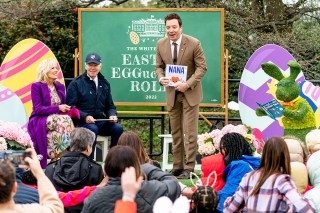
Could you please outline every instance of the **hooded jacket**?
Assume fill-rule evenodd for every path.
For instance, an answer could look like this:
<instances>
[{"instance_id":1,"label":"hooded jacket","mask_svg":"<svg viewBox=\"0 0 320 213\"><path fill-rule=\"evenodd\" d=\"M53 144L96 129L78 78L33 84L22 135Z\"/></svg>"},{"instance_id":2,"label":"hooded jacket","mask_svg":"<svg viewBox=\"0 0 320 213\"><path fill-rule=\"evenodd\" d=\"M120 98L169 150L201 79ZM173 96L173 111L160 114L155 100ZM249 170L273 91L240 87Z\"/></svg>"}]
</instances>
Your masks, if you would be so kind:
<instances>
[{"instance_id":1,"label":"hooded jacket","mask_svg":"<svg viewBox=\"0 0 320 213\"><path fill-rule=\"evenodd\" d=\"M80 152L69 152L62 155L60 159L48 165L47 169L46 169L45 173L51 181L55 187L57 191L67 192L68 191L80 189L85 186L89 186L98 185L102 181L103 177L103 171L101 166L94 161L88 156Z\"/></svg>"},{"instance_id":2,"label":"hooded jacket","mask_svg":"<svg viewBox=\"0 0 320 213\"><path fill-rule=\"evenodd\" d=\"M307 162L307 167L310 181L313 187L312 189L305 193L304 197L309 200L309 203L315 208L316 212L320 212L320 165L320 151L317 151L310 156Z\"/></svg>"},{"instance_id":3,"label":"hooded jacket","mask_svg":"<svg viewBox=\"0 0 320 213\"><path fill-rule=\"evenodd\" d=\"M254 170L258 169L258 168L260 164L260 157L257 157L249 156L243 155L240 160L235 160L230 163L225 169L224 171L225 181L226 183L224 187L218 192L219 198L219 202L218 209L219 211L223 211L224 205L223 205L227 197L229 197L233 195L237 189L242 179L245 174Z\"/></svg>"}]
</instances>

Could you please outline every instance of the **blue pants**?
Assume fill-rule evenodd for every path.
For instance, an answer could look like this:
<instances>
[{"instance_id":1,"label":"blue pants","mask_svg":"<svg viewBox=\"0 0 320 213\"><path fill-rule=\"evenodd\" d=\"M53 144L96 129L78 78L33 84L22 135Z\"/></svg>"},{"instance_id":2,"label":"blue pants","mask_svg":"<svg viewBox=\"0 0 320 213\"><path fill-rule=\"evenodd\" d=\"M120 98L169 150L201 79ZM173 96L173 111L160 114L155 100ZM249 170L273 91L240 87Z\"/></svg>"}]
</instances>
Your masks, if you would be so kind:
<instances>
[{"instance_id":1,"label":"blue pants","mask_svg":"<svg viewBox=\"0 0 320 213\"><path fill-rule=\"evenodd\" d=\"M93 124L81 123L80 122L79 127L82 127L90 129L91 131L95 133L96 137L92 147L92 152L90 156L93 160L96 145L96 141L97 135L107 136L111 136L111 141L110 148L116 145L120 136L123 132L123 129L121 125L117 123L113 123L109 122L100 121Z\"/></svg>"}]
</instances>

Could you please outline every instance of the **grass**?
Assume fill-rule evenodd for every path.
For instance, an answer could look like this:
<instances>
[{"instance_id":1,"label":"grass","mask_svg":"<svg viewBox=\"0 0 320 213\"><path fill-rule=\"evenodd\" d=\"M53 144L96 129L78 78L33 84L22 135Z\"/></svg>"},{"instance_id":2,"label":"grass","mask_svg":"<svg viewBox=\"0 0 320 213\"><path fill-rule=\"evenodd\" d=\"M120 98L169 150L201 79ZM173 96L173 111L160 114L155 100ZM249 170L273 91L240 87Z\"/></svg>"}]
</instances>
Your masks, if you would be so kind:
<instances>
[{"instance_id":1,"label":"grass","mask_svg":"<svg viewBox=\"0 0 320 213\"><path fill-rule=\"evenodd\" d=\"M191 181L190 179L179 179L179 183L180 182L184 184L189 187L194 187L194 186ZM195 173L200 177L198 178L202 177L200 175L201 171L195 170ZM192 179L194 183L195 185L198 179L197 178L193 178L195 179Z\"/></svg>"}]
</instances>

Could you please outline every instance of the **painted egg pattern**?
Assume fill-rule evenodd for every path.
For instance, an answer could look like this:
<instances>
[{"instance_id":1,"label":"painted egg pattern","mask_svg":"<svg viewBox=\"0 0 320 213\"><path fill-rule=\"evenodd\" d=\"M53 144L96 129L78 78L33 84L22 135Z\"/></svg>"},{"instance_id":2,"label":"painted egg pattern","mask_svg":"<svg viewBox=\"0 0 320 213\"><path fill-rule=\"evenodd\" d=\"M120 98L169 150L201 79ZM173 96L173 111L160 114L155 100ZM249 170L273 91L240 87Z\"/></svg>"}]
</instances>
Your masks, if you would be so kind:
<instances>
[{"instance_id":1,"label":"painted egg pattern","mask_svg":"<svg viewBox=\"0 0 320 213\"><path fill-rule=\"evenodd\" d=\"M268 44L255 51L246 64L241 77L238 96L240 116L243 123L250 126L250 127L259 129L262 133L265 140L274 136L283 136L283 128L281 121L272 119L268 116L257 117L254 110L258 107L257 103L266 103L274 99L276 99L275 94L277 80L274 79L265 73L261 68L261 64L267 62L271 62L278 66L285 76L289 76L290 70L287 64L289 60L295 60L293 56L286 50L278 45ZM299 84L305 81L302 71L295 80Z\"/></svg>"},{"instance_id":2,"label":"painted egg pattern","mask_svg":"<svg viewBox=\"0 0 320 213\"><path fill-rule=\"evenodd\" d=\"M53 58L57 61L56 57L53 53L45 44L38 40L29 38L21 41L16 44L8 53L5 57L0 68L0 84L4 86L17 95L23 104L25 109L24 111L27 115L28 118L32 112L31 89L31 84L36 81L37 71L37 67L40 62L45 59ZM61 71L58 76L58 80L64 85L64 80L63 75ZM58 70L61 70L61 69L58 63Z\"/></svg>"},{"instance_id":3,"label":"painted egg pattern","mask_svg":"<svg viewBox=\"0 0 320 213\"><path fill-rule=\"evenodd\" d=\"M22 128L26 128L27 126L28 118L23 104L17 95L9 89L4 86L0 85L0 119L1 121L14 122L19 123Z\"/></svg>"}]
</instances>

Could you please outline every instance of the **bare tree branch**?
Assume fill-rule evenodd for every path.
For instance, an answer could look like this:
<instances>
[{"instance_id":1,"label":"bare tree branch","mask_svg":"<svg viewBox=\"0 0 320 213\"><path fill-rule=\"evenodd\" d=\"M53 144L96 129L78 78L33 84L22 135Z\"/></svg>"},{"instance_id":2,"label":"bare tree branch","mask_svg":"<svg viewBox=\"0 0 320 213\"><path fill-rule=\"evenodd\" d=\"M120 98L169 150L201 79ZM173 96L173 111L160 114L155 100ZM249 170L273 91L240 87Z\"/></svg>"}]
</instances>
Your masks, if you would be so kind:
<instances>
[{"instance_id":1,"label":"bare tree branch","mask_svg":"<svg viewBox=\"0 0 320 213\"><path fill-rule=\"evenodd\" d=\"M129 0L116 1L118 0L109 0L112 2L116 4L117 5L123 4L124 3L128 1Z\"/></svg>"},{"instance_id":2,"label":"bare tree branch","mask_svg":"<svg viewBox=\"0 0 320 213\"><path fill-rule=\"evenodd\" d=\"M308 1L306 0L298 0L298 2L293 5L293 8L298 8L303 5Z\"/></svg>"}]
</instances>

